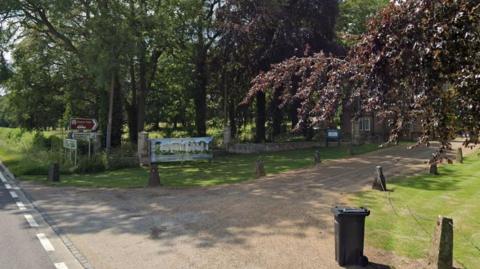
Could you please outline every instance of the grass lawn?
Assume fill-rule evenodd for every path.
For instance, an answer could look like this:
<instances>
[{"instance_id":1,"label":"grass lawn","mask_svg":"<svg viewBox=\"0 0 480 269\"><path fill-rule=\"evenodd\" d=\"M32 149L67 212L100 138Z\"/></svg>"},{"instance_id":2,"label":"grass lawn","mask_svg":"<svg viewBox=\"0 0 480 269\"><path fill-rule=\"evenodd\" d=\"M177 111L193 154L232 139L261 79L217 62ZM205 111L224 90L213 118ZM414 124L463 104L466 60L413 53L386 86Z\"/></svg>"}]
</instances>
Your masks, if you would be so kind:
<instances>
[{"instance_id":1,"label":"grass lawn","mask_svg":"<svg viewBox=\"0 0 480 269\"><path fill-rule=\"evenodd\" d=\"M369 191L361 193L352 198L354 204L367 207L372 211L366 222L366 244L378 248L389 250L401 255L413 258L425 258L431 245L436 220L438 215L452 217L454 224L454 256L457 263L465 268L480 268L480 158L475 154L466 158L464 164L444 165L439 167L440 176L432 176L428 174L401 179L394 179L386 185L391 190L390 195L394 210L389 202L387 194L375 191Z\"/></svg>"},{"instance_id":2,"label":"grass lawn","mask_svg":"<svg viewBox=\"0 0 480 269\"><path fill-rule=\"evenodd\" d=\"M307 149L305 150L298 150L265 154L229 155L216 158L211 163L204 161L183 163L185 164L175 163L163 164L159 165L159 171L162 182L168 186L182 187L193 186L209 186L228 183L234 183L252 179L254 176L254 163L257 158L264 159L266 172L269 174L284 172L290 170L312 166L315 149ZM145 168L132 168L105 172L94 174L82 174L62 175L62 182L56 184L64 186L95 187L117 187L126 188L143 187L147 184L148 172ZM321 149L321 156L322 160L343 158L348 156L347 147L330 147ZM377 150L378 146L374 144L367 144L353 148L355 154L360 154ZM46 176L21 176L20 179L41 181L45 182Z\"/></svg>"}]
</instances>

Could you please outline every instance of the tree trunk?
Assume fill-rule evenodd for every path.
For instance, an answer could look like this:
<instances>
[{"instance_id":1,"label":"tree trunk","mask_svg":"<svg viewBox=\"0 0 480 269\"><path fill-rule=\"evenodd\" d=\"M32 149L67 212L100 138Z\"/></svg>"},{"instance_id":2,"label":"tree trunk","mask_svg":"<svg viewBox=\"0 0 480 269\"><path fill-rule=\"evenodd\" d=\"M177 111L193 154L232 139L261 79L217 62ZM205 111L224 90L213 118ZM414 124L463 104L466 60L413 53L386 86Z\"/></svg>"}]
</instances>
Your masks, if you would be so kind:
<instances>
[{"instance_id":1,"label":"tree trunk","mask_svg":"<svg viewBox=\"0 0 480 269\"><path fill-rule=\"evenodd\" d=\"M107 153L110 153L112 145L111 140L112 142L112 131L113 111L114 96L115 86L115 76L113 73L112 75L109 92L109 101L108 120L107 124L106 143L106 149Z\"/></svg>"},{"instance_id":2,"label":"tree trunk","mask_svg":"<svg viewBox=\"0 0 480 269\"><path fill-rule=\"evenodd\" d=\"M126 102L127 118L129 130L129 137L131 142L135 144L137 144L138 140L138 134L137 130L138 126L137 121L137 91L136 84L135 67L133 61L130 66L131 92L131 101L130 103Z\"/></svg>"},{"instance_id":3,"label":"tree trunk","mask_svg":"<svg viewBox=\"0 0 480 269\"><path fill-rule=\"evenodd\" d=\"M121 145L121 141L123 129L124 120L123 119L123 111L124 113L122 102L123 98L122 97L121 85L119 80L118 73L115 73L114 78L113 105L112 125L111 134L111 147L117 147Z\"/></svg>"},{"instance_id":4,"label":"tree trunk","mask_svg":"<svg viewBox=\"0 0 480 269\"><path fill-rule=\"evenodd\" d=\"M279 98L278 94L275 94L273 98L271 106L272 118L272 134L273 138L274 138L282 133L282 129L283 115L282 111L279 107L279 102L278 98Z\"/></svg>"},{"instance_id":5,"label":"tree trunk","mask_svg":"<svg viewBox=\"0 0 480 269\"><path fill-rule=\"evenodd\" d=\"M236 124L235 109L234 100L231 100L231 102L229 102L229 108L228 112L229 120L229 124L230 128L231 136L232 139L236 137L237 128Z\"/></svg>"},{"instance_id":6,"label":"tree trunk","mask_svg":"<svg viewBox=\"0 0 480 269\"><path fill-rule=\"evenodd\" d=\"M255 141L256 143L260 143L265 142L265 123L266 119L265 110L265 104L266 102L265 97L265 93L260 91L256 95L256 132Z\"/></svg>"},{"instance_id":7,"label":"tree trunk","mask_svg":"<svg viewBox=\"0 0 480 269\"><path fill-rule=\"evenodd\" d=\"M195 118L196 136L206 136L206 118L207 114L206 95L207 80L206 59L206 52L203 46L199 46L197 53L198 53L196 61L196 80L197 86L195 87L194 98L194 103L196 111Z\"/></svg>"},{"instance_id":8,"label":"tree trunk","mask_svg":"<svg viewBox=\"0 0 480 269\"><path fill-rule=\"evenodd\" d=\"M144 130L145 122L145 112L146 108L145 105L146 101L147 85L146 62L146 58L145 56L146 52L145 45L143 41L141 41L139 60L139 88L137 98L137 133L138 133Z\"/></svg>"},{"instance_id":9,"label":"tree trunk","mask_svg":"<svg viewBox=\"0 0 480 269\"><path fill-rule=\"evenodd\" d=\"M293 101L290 108L290 112L289 114L292 126L292 130L297 125L298 121L298 112L297 110L299 107L298 101Z\"/></svg>"}]
</instances>

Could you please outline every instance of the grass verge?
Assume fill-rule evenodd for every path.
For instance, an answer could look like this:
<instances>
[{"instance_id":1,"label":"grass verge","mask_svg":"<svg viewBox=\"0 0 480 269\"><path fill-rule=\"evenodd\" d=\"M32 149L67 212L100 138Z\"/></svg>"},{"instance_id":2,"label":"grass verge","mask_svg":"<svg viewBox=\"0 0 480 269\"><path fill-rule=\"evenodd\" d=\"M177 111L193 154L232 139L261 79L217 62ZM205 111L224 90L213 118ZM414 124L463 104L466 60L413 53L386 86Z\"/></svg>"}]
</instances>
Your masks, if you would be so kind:
<instances>
[{"instance_id":1,"label":"grass verge","mask_svg":"<svg viewBox=\"0 0 480 269\"><path fill-rule=\"evenodd\" d=\"M265 168L268 174L272 174L284 172L290 170L312 166L315 149L306 149L304 150L297 150L264 154L232 155L223 156L216 158L211 163L207 162L168 163L159 165L159 171L161 180L165 185L177 187L200 186L208 186L245 181L254 178L254 162L259 158L263 159L265 163ZM82 174L62 175L62 182L54 185L66 186L89 187L102 187L111 188L115 187L126 188L145 187L148 177L148 171L143 168L131 168L92 174ZM321 149L321 157L323 160L344 158L348 156L348 152L346 147L330 147ZM374 144L366 144L354 148L354 154L361 154L377 150L378 146ZM45 182L45 176L22 176L21 179L40 181Z\"/></svg>"},{"instance_id":2,"label":"grass verge","mask_svg":"<svg viewBox=\"0 0 480 269\"><path fill-rule=\"evenodd\" d=\"M454 222L454 257L456 262L464 268L479 268L480 262L480 161L479 155L475 154L466 158L464 164L443 165L439 167L440 176L433 176L428 174L389 181L387 187L392 190L389 194L373 191L361 192L351 199L354 204L367 207L371 210L371 214L366 221L366 244L412 258L425 258L431 245L436 220L439 215L452 217Z\"/></svg>"}]
</instances>

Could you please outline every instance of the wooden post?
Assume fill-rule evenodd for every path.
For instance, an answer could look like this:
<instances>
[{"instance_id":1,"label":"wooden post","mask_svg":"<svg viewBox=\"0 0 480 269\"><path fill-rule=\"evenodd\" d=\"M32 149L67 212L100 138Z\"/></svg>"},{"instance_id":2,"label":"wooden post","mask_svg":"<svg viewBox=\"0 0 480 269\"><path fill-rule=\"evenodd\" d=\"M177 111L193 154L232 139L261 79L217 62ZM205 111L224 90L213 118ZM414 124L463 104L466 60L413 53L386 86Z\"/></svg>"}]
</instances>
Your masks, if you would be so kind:
<instances>
[{"instance_id":1,"label":"wooden post","mask_svg":"<svg viewBox=\"0 0 480 269\"><path fill-rule=\"evenodd\" d=\"M437 222L434 236L433 241L432 249L430 251L428 262L429 269L453 269L453 221L452 219L439 216Z\"/></svg>"},{"instance_id":2,"label":"wooden post","mask_svg":"<svg viewBox=\"0 0 480 269\"><path fill-rule=\"evenodd\" d=\"M463 152L461 147L460 146L457 150L456 157L456 161L459 163L463 163Z\"/></svg>"},{"instance_id":3,"label":"wooden post","mask_svg":"<svg viewBox=\"0 0 480 269\"><path fill-rule=\"evenodd\" d=\"M264 166L264 164L263 160L260 160L260 159L255 162L255 172L256 178L259 178L265 176L266 174Z\"/></svg>"},{"instance_id":4,"label":"wooden post","mask_svg":"<svg viewBox=\"0 0 480 269\"><path fill-rule=\"evenodd\" d=\"M353 150L353 146L352 143L354 142L351 142L348 146L347 151L348 149L348 154L349 156L353 156L354 154Z\"/></svg>"},{"instance_id":5,"label":"wooden post","mask_svg":"<svg viewBox=\"0 0 480 269\"><path fill-rule=\"evenodd\" d=\"M156 164L151 164L150 167L150 172L148 184L148 187L155 187L163 185L161 183L159 174L158 169L158 165Z\"/></svg>"},{"instance_id":6,"label":"wooden post","mask_svg":"<svg viewBox=\"0 0 480 269\"><path fill-rule=\"evenodd\" d=\"M432 153L432 157L429 162L430 166L429 173L433 175L437 175L439 174L438 171L437 164L441 158L442 157L438 154L440 153Z\"/></svg>"},{"instance_id":7,"label":"wooden post","mask_svg":"<svg viewBox=\"0 0 480 269\"><path fill-rule=\"evenodd\" d=\"M381 191L387 191L386 183L386 179L383 173L383 168L380 166L376 166L376 168L375 177L372 185L372 189L378 190Z\"/></svg>"},{"instance_id":8,"label":"wooden post","mask_svg":"<svg viewBox=\"0 0 480 269\"><path fill-rule=\"evenodd\" d=\"M433 175L437 175L439 174L438 172L437 163L435 162L436 163L432 163L431 162L430 167L429 173Z\"/></svg>"},{"instance_id":9,"label":"wooden post","mask_svg":"<svg viewBox=\"0 0 480 269\"><path fill-rule=\"evenodd\" d=\"M60 182L60 176L59 165L58 163L54 163L50 165L48 173L48 180L54 182Z\"/></svg>"},{"instance_id":10,"label":"wooden post","mask_svg":"<svg viewBox=\"0 0 480 269\"><path fill-rule=\"evenodd\" d=\"M321 164L321 160L320 151L318 150L315 151L314 160L314 164L317 165Z\"/></svg>"}]
</instances>

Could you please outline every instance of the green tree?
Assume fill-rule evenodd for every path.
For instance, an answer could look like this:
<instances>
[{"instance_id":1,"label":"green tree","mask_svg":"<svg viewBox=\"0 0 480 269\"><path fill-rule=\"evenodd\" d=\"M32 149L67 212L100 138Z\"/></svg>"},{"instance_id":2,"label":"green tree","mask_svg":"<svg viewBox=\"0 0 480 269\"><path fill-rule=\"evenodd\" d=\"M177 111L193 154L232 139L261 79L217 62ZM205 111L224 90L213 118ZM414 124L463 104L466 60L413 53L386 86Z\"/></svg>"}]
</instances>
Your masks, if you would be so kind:
<instances>
[{"instance_id":1,"label":"green tree","mask_svg":"<svg viewBox=\"0 0 480 269\"><path fill-rule=\"evenodd\" d=\"M455 1L444 0L438 1L425 1L408 0L389 4L381 13L370 22L371 27L350 51L347 59L340 59L321 54L308 57L294 57L275 66L268 72L257 76L246 101L251 101L258 91L272 90L279 93L286 104L296 97L302 101L300 117L303 122L315 124L331 122L342 103L360 99L363 111L373 111L386 120L391 128L390 142L397 142L401 132L412 123L420 123L424 132L418 143L427 143L434 138L439 139L444 147L449 147L449 141L457 136L459 131L467 134L465 144L478 143L480 132L480 99L478 93L480 81L479 77L480 21L479 4L474 1L465 0ZM292 90L295 94L285 94L286 89ZM308 124L299 127L305 128Z\"/></svg>"},{"instance_id":2,"label":"green tree","mask_svg":"<svg viewBox=\"0 0 480 269\"><path fill-rule=\"evenodd\" d=\"M322 50L328 52L341 53L342 49L335 43L335 26L338 13L338 4L337 0L327 1L292 1L288 0L278 1L274 0L255 1L231 0L226 2L225 6L220 9L219 18L222 32L221 45L229 58L238 63L239 71L247 75L243 77L249 81L257 74L268 70L271 64L280 62L293 56L308 55ZM256 142L265 141L266 105L265 91L256 91ZM273 117L276 122L282 117Z\"/></svg>"},{"instance_id":3,"label":"green tree","mask_svg":"<svg viewBox=\"0 0 480 269\"><path fill-rule=\"evenodd\" d=\"M391 1L387 0L342 0L339 7L340 9L340 13L337 25L337 30L341 39L347 44L352 44L359 39L360 35L368 31L368 22L373 17Z\"/></svg>"}]
</instances>

